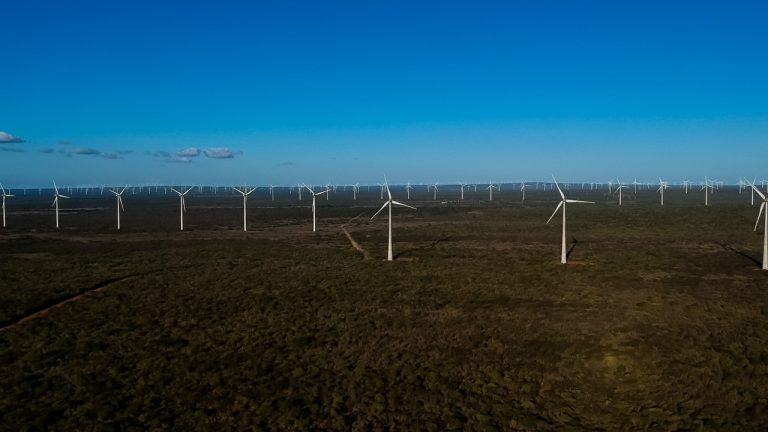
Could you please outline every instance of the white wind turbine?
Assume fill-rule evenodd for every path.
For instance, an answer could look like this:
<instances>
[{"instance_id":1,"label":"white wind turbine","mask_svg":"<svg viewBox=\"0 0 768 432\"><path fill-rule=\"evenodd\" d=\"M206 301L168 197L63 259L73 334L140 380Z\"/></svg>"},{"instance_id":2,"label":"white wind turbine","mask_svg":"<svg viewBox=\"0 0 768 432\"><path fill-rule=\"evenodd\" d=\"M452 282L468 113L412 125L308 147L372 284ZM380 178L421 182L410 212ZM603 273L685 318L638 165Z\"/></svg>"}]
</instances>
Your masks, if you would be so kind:
<instances>
[{"instance_id":1,"label":"white wind turbine","mask_svg":"<svg viewBox=\"0 0 768 432\"><path fill-rule=\"evenodd\" d=\"M659 178L659 187L656 191L660 193L660 200L662 207L664 204L664 190L668 187L668 183Z\"/></svg>"},{"instance_id":2,"label":"white wind turbine","mask_svg":"<svg viewBox=\"0 0 768 432\"><path fill-rule=\"evenodd\" d=\"M521 182L520 191L521 189L522 197L522 202L526 201L525 200L525 190L530 186L525 183L527 182Z\"/></svg>"},{"instance_id":3,"label":"white wind turbine","mask_svg":"<svg viewBox=\"0 0 768 432\"><path fill-rule=\"evenodd\" d=\"M490 190L489 191L489 201L492 201L493 197L493 191L494 189L498 189L492 182L489 178L489 185L486 189Z\"/></svg>"},{"instance_id":4,"label":"white wind turbine","mask_svg":"<svg viewBox=\"0 0 768 432\"><path fill-rule=\"evenodd\" d=\"M124 209L122 197L123 192L126 190L127 186L127 185L119 192L113 189L110 189L110 193L111 191L116 197L117 203L116 208L117 206L117 229L119 230L121 229L120 216L121 208L123 212L125 210Z\"/></svg>"},{"instance_id":5,"label":"white wind turbine","mask_svg":"<svg viewBox=\"0 0 768 432\"><path fill-rule=\"evenodd\" d=\"M436 194L438 190L438 183L436 182L433 186L432 184L433 192L433 200L436 200Z\"/></svg>"},{"instance_id":6,"label":"white wind turbine","mask_svg":"<svg viewBox=\"0 0 768 432\"><path fill-rule=\"evenodd\" d=\"M392 209L393 205L405 207L416 210L416 208L399 202L394 200L393 199L390 191L385 176L385 186L388 198L381 208L371 218L372 221L384 208L389 207L388 212L388 250L387 261L393 261L392 236Z\"/></svg>"},{"instance_id":7,"label":"white wind turbine","mask_svg":"<svg viewBox=\"0 0 768 432\"><path fill-rule=\"evenodd\" d=\"M183 215L186 210L185 203L185 195L195 187L193 186L187 189L186 191L182 192L172 187L170 189L177 193L180 199L180 230L183 231L184 229L184 222Z\"/></svg>"},{"instance_id":8,"label":"white wind turbine","mask_svg":"<svg viewBox=\"0 0 768 432\"><path fill-rule=\"evenodd\" d=\"M762 270L768 270L768 209L765 208L768 204L768 200L764 194L756 187L754 183L750 183L750 185L755 192L761 197L763 201L760 206L759 213L756 222L754 230L755 232L759 224L761 216L765 210L764 223L764 242L763 247Z\"/></svg>"},{"instance_id":9,"label":"white wind turbine","mask_svg":"<svg viewBox=\"0 0 768 432\"><path fill-rule=\"evenodd\" d=\"M460 189L460 198L462 202L464 199L464 190L466 186L464 183L459 183Z\"/></svg>"},{"instance_id":10,"label":"white wind turbine","mask_svg":"<svg viewBox=\"0 0 768 432\"><path fill-rule=\"evenodd\" d=\"M405 187L407 194L407 200L410 200L410 193L413 188L410 183L410 180Z\"/></svg>"},{"instance_id":11,"label":"white wind turbine","mask_svg":"<svg viewBox=\"0 0 768 432\"><path fill-rule=\"evenodd\" d=\"M247 232L247 196L257 189L254 187L249 189L247 186L245 186L241 189L234 187L232 188L243 196L243 230Z\"/></svg>"},{"instance_id":12,"label":"white wind turbine","mask_svg":"<svg viewBox=\"0 0 768 432\"><path fill-rule=\"evenodd\" d=\"M14 197L14 195L10 194L10 191L7 193L5 189L3 187L1 183L0 185L0 189L2 192L2 204L3 222L3 226L5 229L6 225L6 198L10 197Z\"/></svg>"},{"instance_id":13,"label":"white wind turbine","mask_svg":"<svg viewBox=\"0 0 768 432\"><path fill-rule=\"evenodd\" d=\"M714 188L710 181L705 177L705 182L701 190L705 190L705 206L708 206L708 199L709 191L714 189L712 188Z\"/></svg>"},{"instance_id":14,"label":"white wind turbine","mask_svg":"<svg viewBox=\"0 0 768 432\"><path fill-rule=\"evenodd\" d=\"M617 181L618 185L614 193L618 193L619 199L619 206L623 205L622 204L622 190L624 189L628 189L628 186L625 186L618 178Z\"/></svg>"},{"instance_id":15,"label":"white wind turbine","mask_svg":"<svg viewBox=\"0 0 768 432\"><path fill-rule=\"evenodd\" d=\"M54 186L54 201L52 206L55 206L56 216L56 227L58 230L59 226L59 198L63 198L68 199L71 197L63 195L60 194L56 185L55 181L53 182Z\"/></svg>"},{"instance_id":16,"label":"white wind turbine","mask_svg":"<svg viewBox=\"0 0 768 432\"><path fill-rule=\"evenodd\" d=\"M303 186L311 193L312 197L312 202L313 224L313 232L316 232L316 197L323 194L327 194L329 190L330 189L325 189L324 191L315 193L314 190L313 190L306 185Z\"/></svg>"},{"instance_id":17,"label":"white wind turbine","mask_svg":"<svg viewBox=\"0 0 768 432\"><path fill-rule=\"evenodd\" d=\"M561 200L552 215L547 222L547 224L550 222L560 208L562 207L563 220L562 225L562 231L561 264L566 264L567 260L566 243L566 204L571 203L590 203L594 204L594 202L577 200L572 200L566 199L555 178L552 176L559 193L561 197Z\"/></svg>"}]
</instances>

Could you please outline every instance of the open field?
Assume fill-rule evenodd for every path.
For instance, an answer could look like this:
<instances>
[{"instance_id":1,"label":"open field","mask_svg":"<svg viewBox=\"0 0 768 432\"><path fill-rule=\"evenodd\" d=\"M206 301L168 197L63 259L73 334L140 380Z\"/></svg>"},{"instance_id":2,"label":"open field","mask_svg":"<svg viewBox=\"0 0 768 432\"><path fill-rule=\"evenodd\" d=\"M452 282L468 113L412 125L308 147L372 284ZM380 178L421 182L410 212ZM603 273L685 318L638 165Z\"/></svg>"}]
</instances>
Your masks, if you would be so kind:
<instances>
[{"instance_id":1,"label":"open field","mask_svg":"<svg viewBox=\"0 0 768 432\"><path fill-rule=\"evenodd\" d=\"M571 190L568 197L598 202L568 208L569 265L559 265L560 217L545 225L557 202L556 191L528 191L523 206L519 191L503 190L488 203L486 193L467 193L467 201L457 202L458 191L441 190L435 203L422 187L409 202L420 210L394 209L395 262L386 262L386 219L367 221L382 203L373 187L354 202L349 191L318 200L318 233L312 233L310 204L282 191L273 203L261 190L249 199L249 232L242 232L242 198L234 195L190 195L183 232L178 232L178 198L170 195L126 195L122 232L115 231L115 201L111 196L78 196L62 201L61 230L56 231L49 198L31 193L8 201L8 229L0 232L0 430L170 429L187 430L309 429L480 430L674 430L683 429L764 430L768 428L768 272L759 271L763 229L752 232L758 208L732 188L716 191L709 207L703 207L703 192L667 191L663 208L652 189L626 194L622 208L605 191ZM370 255L368 259L350 243L342 228Z\"/></svg>"}]
</instances>

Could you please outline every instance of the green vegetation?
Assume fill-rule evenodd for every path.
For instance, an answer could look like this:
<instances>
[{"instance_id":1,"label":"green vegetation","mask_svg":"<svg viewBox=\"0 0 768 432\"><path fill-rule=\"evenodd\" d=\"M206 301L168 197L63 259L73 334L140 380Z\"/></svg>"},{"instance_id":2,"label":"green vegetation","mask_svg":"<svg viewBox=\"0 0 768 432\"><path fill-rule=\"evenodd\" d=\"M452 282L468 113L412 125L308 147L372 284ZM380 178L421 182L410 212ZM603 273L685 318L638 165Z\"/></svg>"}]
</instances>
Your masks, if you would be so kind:
<instances>
[{"instance_id":1,"label":"green vegetation","mask_svg":"<svg viewBox=\"0 0 768 432\"><path fill-rule=\"evenodd\" d=\"M762 234L752 232L756 211L734 191L718 191L707 209L694 194L685 202L678 191L668 192L662 209L649 191L620 208L599 193L572 192L573 198L600 200L600 204L568 209L569 236L576 239L568 266L559 265L560 224L543 225L555 207L551 194L529 192L529 206L513 201L519 194L502 190L499 201L439 204L415 201L419 211L394 211L395 262L386 263L386 221L366 222L378 204L378 191L360 201L319 201L318 234L312 235L309 208L255 200L249 212L251 232L241 232L237 199L190 197L185 222L191 231L175 232L178 208L175 199L125 197L124 233L112 231L112 200L93 198L88 210L62 216L62 233L44 227L50 215L36 212L36 203L20 201L31 214L0 235L0 322L9 323L30 312L93 287L104 286L43 316L0 331L0 425L7 430L153 430L348 429L441 430L556 429L579 430L763 430L768 428L768 274L758 270ZM372 258L364 261L339 228L344 225Z\"/></svg>"}]
</instances>

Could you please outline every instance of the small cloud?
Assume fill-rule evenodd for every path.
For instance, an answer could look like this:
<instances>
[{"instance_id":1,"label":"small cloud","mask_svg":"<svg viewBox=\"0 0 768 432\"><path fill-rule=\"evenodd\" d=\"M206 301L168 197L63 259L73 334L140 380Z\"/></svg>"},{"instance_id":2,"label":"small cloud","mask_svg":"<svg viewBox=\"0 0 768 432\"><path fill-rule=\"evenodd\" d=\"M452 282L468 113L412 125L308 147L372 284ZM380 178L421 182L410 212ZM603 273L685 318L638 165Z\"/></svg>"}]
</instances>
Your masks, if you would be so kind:
<instances>
[{"instance_id":1,"label":"small cloud","mask_svg":"<svg viewBox=\"0 0 768 432\"><path fill-rule=\"evenodd\" d=\"M235 154L228 148L222 147L216 148L208 148L203 151L206 157L210 158L219 159L229 159L234 158Z\"/></svg>"},{"instance_id":2,"label":"small cloud","mask_svg":"<svg viewBox=\"0 0 768 432\"><path fill-rule=\"evenodd\" d=\"M59 140L58 143L59 145L66 146L72 145L72 142L64 140Z\"/></svg>"},{"instance_id":3,"label":"small cloud","mask_svg":"<svg viewBox=\"0 0 768 432\"><path fill-rule=\"evenodd\" d=\"M22 148L16 147L10 147L0 146L0 151L13 152L25 152L26 150Z\"/></svg>"},{"instance_id":4,"label":"small cloud","mask_svg":"<svg viewBox=\"0 0 768 432\"><path fill-rule=\"evenodd\" d=\"M294 162L290 161L284 161L286 162L282 162L278 164L276 165L278 166L295 166L296 164Z\"/></svg>"},{"instance_id":5,"label":"small cloud","mask_svg":"<svg viewBox=\"0 0 768 432\"><path fill-rule=\"evenodd\" d=\"M26 141L18 137L6 132L0 131L0 144L8 144L23 143Z\"/></svg>"},{"instance_id":6,"label":"small cloud","mask_svg":"<svg viewBox=\"0 0 768 432\"><path fill-rule=\"evenodd\" d=\"M38 150L41 153L47 154L51 154L54 153L54 149L50 148L46 148Z\"/></svg>"},{"instance_id":7,"label":"small cloud","mask_svg":"<svg viewBox=\"0 0 768 432\"><path fill-rule=\"evenodd\" d=\"M81 147L73 147L61 150L58 151L66 156L71 157L77 155L100 155L101 153L99 150L91 148Z\"/></svg>"},{"instance_id":8,"label":"small cloud","mask_svg":"<svg viewBox=\"0 0 768 432\"><path fill-rule=\"evenodd\" d=\"M100 151L99 156L106 159L119 159L122 157L116 152L101 152Z\"/></svg>"},{"instance_id":9,"label":"small cloud","mask_svg":"<svg viewBox=\"0 0 768 432\"><path fill-rule=\"evenodd\" d=\"M128 155L133 153L133 150L118 150L114 152L118 155Z\"/></svg>"},{"instance_id":10,"label":"small cloud","mask_svg":"<svg viewBox=\"0 0 768 432\"><path fill-rule=\"evenodd\" d=\"M180 158L184 158L195 157L199 156L201 152L199 148L193 147L183 149L179 150L176 151L176 155Z\"/></svg>"}]
</instances>

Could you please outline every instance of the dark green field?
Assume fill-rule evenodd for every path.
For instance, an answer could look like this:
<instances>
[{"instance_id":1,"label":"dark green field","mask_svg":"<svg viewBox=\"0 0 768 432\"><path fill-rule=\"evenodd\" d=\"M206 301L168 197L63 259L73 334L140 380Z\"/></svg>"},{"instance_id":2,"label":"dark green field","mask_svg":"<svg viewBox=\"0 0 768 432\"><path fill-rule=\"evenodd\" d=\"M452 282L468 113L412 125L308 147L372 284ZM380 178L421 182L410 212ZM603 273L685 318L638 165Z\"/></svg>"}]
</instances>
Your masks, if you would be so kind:
<instances>
[{"instance_id":1,"label":"dark green field","mask_svg":"<svg viewBox=\"0 0 768 432\"><path fill-rule=\"evenodd\" d=\"M282 191L273 203L261 192L249 201L249 232L242 232L242 199L232 195L190 195L184 232L178 232L178 200L171 195L126 195L122 233L114 230L114 199L93 194L62 201L61 230L56 232L49 197L18 196L8 201L8 228L0 233L0 418L1 430L391 430L768 430L768 272L760 271L762 228L752 232L758 209L734 189L716 191L708 208L703 206L703 193L668 189L663 208L652 190L626 194L622 208L605 192L571 188L569 198L595 200L598 204L568 206L569 265L559 265L560 217L545 225L557 202L556 193L531 190L522 206L518 190L504 189L488 203L486 193L468 193L465 202L457 202L458 191L441 190L435 203L422 187L409 202L420 210L394 209L395 262L386 262L386 217L368 220L381 204L378 190L365 191L357 202L348 190L318 201L318 233L312 233L310 204ZM371 255L369 260L352 247L342 227ZM50 309L45 308L84 292L82 297Z\"/></svg>"}]
</instances>

